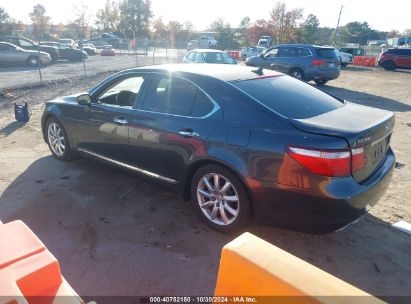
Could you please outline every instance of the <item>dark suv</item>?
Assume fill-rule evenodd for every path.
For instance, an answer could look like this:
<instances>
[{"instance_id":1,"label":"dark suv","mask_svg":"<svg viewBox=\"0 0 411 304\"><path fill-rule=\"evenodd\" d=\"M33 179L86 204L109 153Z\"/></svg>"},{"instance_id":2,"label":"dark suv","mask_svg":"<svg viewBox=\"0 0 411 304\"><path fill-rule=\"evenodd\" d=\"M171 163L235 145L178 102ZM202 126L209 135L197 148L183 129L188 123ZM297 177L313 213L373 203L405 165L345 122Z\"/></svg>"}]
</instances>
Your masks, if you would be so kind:
<instances>
[{"instance_id":1,"label":"dark suv","mask_svg":"<svg viewBox=\"0 0 411 304\"><path fill-rule=\"evenodd\" d=\"M39 50L43 52L45 52L49 54L53 62L59 59L60 58L58 49L56 47L39 45L31 40L26 38L10 36L0 36L0 41L3 42L7 42L20 47L27 50Z\"/></svg>"},{"instance_id":2,"label":"dark suv","mask_svg":"<svg viewBox=\"0 0 411 304\"><path fill-rule=\"evenodd\" d=\"M380 55L378 59L378 65L383 67L386 70L395 70L396 68L407 69L411 69L411 49L391 48L382 52Z\"/></svg>"},{"instance_id":3,"label":"dark suv","mask_svg":"<svg viewBox=\"0 0 411 304\"><path fill-rule=\"evenodd\" d=\"M338 78L340 74L340 62L334 48L311 45L291 44L287 45L279 45L269 49L258 56L248 58L245 63L249 66L256 66L279 71L301 80L308 81L314 80L319 85L323 85L328 81Z\"/></svg>"}]
</instances>

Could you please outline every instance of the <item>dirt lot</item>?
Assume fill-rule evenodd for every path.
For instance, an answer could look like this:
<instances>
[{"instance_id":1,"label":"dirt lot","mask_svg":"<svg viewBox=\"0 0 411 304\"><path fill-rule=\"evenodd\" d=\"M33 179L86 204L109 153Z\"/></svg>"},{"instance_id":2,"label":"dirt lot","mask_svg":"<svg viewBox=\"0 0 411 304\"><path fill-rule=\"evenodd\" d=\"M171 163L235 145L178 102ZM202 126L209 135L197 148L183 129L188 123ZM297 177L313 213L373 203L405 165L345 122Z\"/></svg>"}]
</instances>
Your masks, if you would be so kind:
<instances>
[{"instance_id":1,"label":"dirt lot","mask_svg":"<svg viewBox=\"0 0 411 304\"><path fill-rule=\"evenodd\" d=\"M54 160L42 139L39 122L43 102L56 96L81 91L106 75L101 75L93 79L62 83L47 87L14 92L18 100L27 100L33 107L33 118L25 125L15 122L10 102L4 102L0 109L0 219L5 222L18 219L25 221L44 242L60 261L65 277L81 295L211 295L214 289L221 248L235 236L216 233L199 222L189 202L182 201L175 195L120 171L89 160L78 160L66 163ZM411 295L411 236L392 228L389 224L402 220L411 222L411 203L408 196L411 177L411 127L407 124L411 122L411 73L406 71L386 72L379 69L350 67L342 71L341 77L323 88L338 96L355 102L396 112L396 123L392 143L398 162L406 164L402 169L396 169L389 189L381 200L363 220L340 232L327 235L316 236L255 225L249 226L249 231L279 247L364 290L378 296ZM409 299L395 297L389 301L409 303ZM122 199L123 194L135 186L135 190Z\"/></svg>"}]
</instances>

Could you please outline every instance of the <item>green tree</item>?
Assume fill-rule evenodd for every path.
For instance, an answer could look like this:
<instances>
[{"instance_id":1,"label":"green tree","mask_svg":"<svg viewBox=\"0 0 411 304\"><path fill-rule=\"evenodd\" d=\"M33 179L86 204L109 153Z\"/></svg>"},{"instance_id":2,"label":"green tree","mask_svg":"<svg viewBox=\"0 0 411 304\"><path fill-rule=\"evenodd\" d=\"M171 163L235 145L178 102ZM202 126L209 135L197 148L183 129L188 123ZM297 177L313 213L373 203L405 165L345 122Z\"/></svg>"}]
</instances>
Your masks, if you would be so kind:
<instances>
[{"instance_id":1,"label":"green tree","mask_svg":"<svg viewBox=\"0 0 411 304\"><path fill-rule=\"evenodd\" d=\"M238 47L237 43L234 42L234 36L235 32L231 27L229 23L224 22L224 18L218 18L210 24L209 29L210 31L218 33L216 38L218 41L218 47L221 49L230 49Z\"/></svg>"},{"instance_id":2,"label":"green tree","mask_svg":"<svg viewBox=\"0 0 411 304\"><path fill-rule=\"evenodd\" d=\"M119 30L124 32L129 37L133 37L134 32L138 36L148 36L149 32L150 20L153 16L151 9L151 0L125 0L120 3L120 13L121 19L119 25Z\"/></svg>"},{"instance_id":3,"label":"green tree","mask_svg":"<svg viewBox=\"0 0 411 304\"><path fill-rule=\"evenodd\" d=\"M302 43L313 44L317 42L318 38L318 31L320 23L318 19L315 15L311 14L309 14L302 24L300 26L300 42Z\"/></svg>"},{"instance_id":4,"label":"green tree","mask_svg":"<svg viewBox=\"0 0 411 304\"><path fill-rule=\"evenodd\" d=\"M3 34L10 34L12 30L12 25L13 21L5 10L4 8L0 7L0 33Z\"/></svg>"},{"instance_id":5,"label":"green tree","mask_svg":"<svg viewBox=\"0 0 411 304\"><path fill-rule=\"evenodd\" d=\"M33 28L33 33L36 38L40 38L47 37L48 27L50 23L51 18L48 16L46 16L46 10L44 6L40 4L38 4L33 7L33 11L29 14L30 19L32 20Z\"/></svg>"},{"instance_id":6,"label":"green tree","mask_svg":"<svg viewBox=\"0 0 411 304\"><path fill-rule=\"evenodd\" d=\"M238 27L236 35L238 40L239 40L240 45L248 45L249 43L247 35L247 33L250 27L250 18L247 16L241 20L241 21Z\"/></svg>"},{"instance_id":7,"label":"green tree","mask_svg":"<svg viewBox=\"0 0 411 304\"><path fill-rule=\"evenodd\" d=\"M119 26L120 20L120 16L119 7L117 2L111 0L107 0L103 9L98 10L96 16L96 22L95 22L98 28L103 31L109 32L113 32L117 31Z\"/></svg>"},{"instance_id":8,"label":"green tree","mask_svg":"<svg viewBox=\"0 0 411 304\"><path fill-rule=\"evenodd\" d=\"M379 32L371 29L371 28L367 22L362 22L354 21L356 22L351 22L340 28L337 37L336 45L343 45L347 43L354 43L362 45L366 45L368 40L372 40L380 38Z\"/></svg>"}]
</instances>

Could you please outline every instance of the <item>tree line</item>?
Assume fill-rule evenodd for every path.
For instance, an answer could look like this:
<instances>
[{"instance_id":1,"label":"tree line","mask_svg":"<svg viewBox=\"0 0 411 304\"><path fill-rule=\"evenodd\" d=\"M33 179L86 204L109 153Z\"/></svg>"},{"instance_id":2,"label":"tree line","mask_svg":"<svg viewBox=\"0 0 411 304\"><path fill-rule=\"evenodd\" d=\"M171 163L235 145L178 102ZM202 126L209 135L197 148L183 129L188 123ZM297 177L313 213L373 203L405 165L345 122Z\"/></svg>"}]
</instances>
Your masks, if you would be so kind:
<instances>
[{"instance_id":1,"label":"tree line","mask_svg":"<svg viewBox=\"0 0 411 304\"><path fill-rule=\"evenodd\" d=\"M83 2L78 5L73 6L73 20L67 24L52 24L44 6L40 4L35 5L29 15L32 27L32 35L38 39L61 37L84 39L103 32L112 32L123 38L148 37L154 40L164 41L171 46L183 46L191 39L196 38L193 24L189 21L181 22L174 20L166 22L160 17L154 18L150 0L106 0L104 7L98 10L92 23L92 15L88 6ZM268 19L259 19L252 22L248 16L244 17L237 26L232 26L222 18L217 18L208 26L207 31L215 33L215 37L219 42L219 47L223 49L233 49L243 46L256 45L260 37L264 35L271 36L275 44L288 43L301 43L339 46L348 43L366 44L368 40L381 40L402 35L411 35L411 30L406 30L403 34L396 31L385 32L372 29L367 22L351 22L339 28L337 33L334 28L321 27L319 19L313 14L308 14L304 19L304 10L300 8L290 8L283 2L277 2L270 11ZM9 34L15 32L27 33L27 26L20 21L13 20L4 9L0 7L0 34Z\"/></svg>"}]
</instances>

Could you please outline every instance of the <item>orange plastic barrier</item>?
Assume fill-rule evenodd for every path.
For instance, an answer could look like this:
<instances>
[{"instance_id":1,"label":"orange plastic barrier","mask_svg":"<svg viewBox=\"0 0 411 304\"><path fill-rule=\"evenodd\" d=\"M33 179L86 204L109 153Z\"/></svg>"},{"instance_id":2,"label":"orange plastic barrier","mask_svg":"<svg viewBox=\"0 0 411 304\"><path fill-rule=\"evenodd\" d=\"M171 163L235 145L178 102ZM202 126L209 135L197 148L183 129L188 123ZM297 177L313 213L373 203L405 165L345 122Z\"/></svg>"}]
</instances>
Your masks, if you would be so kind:
<instances>
[{"instance_id":1,"label":"orange plastic barrier","mask_svg":"<svg viewBox=\"0 0 411 304\"><path fill-rule=\"evenodd\" d=\"M60 303L75 304L84 303L81 299L64 279L61 274L60 267L58 261L47 249L44 245L26 225L21 221L15 221L7 224L0 224L0 242L1 246L0 255L0 304L55 304Z\"/></svg>"},{"instance_id":2,"label":"orange plastic barrier","mask_svg":"<svg viewBox=\"0 0 411 304\"><path fill-rule=\"evenodd\" d=\"M353 65L362 66L367 66L372 67L376 65L376 57L372 56L355 56L353 61Z\"/></svg>"},{"instance_id":3,"label":"orange plastic barrier","mask_svg":"<svg viewBox=\"0 0 411 304\"><path fill-rule=\"evenodd\" d=\"M240 51L227 51L227 52L232 58L236 59L240 59Z\"/></svg>"},{"instance_id":4,"label":"orange plastic barrier","mask_svg":"<svg viewBox=\"0 0 411 304\"><path fill-rule=\"evenodd\" d=\"M314 303L371 303L380 304L384 302L300 259L249 233L245 233L223 247L215 292L215 296L246 297L270 296L275 298L257 298L258 303Z\"/></svg>"}]
</instances>

